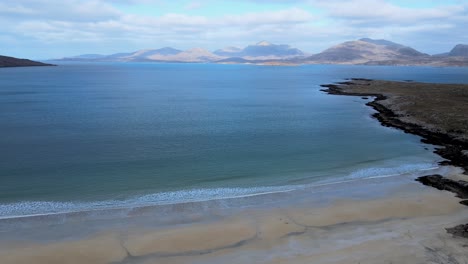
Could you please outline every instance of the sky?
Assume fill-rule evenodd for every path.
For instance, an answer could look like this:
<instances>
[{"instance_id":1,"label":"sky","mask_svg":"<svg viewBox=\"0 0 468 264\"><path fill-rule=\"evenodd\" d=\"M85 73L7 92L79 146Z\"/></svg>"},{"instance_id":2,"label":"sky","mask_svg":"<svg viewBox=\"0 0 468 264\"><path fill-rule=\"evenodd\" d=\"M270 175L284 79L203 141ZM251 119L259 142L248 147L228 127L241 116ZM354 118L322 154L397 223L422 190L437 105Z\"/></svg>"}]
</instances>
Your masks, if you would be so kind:
<instances>
[{"instance_id":1,"label":"sky","mask_svg":"<svg viewBox=\"0 0 468 264\"><path fill-rule=\"evenodd\" d=\"M24 58L41 59L57 58L82 54L110 54L120 52L130 52L142 49L154 49L168 46L183 50L195 47L205 48L211 51L229 46L244 47L264 40L277 44L288 44L309 53L318 53L331 46L347 41L366 37L389 40L409 46L430 54L435 54L449 51L454 46L461 43L468 44L468 0L273 0L239 0L235 1L195 0L53 0L0 0L0 54Z\"/></svg>"}]
</instances>

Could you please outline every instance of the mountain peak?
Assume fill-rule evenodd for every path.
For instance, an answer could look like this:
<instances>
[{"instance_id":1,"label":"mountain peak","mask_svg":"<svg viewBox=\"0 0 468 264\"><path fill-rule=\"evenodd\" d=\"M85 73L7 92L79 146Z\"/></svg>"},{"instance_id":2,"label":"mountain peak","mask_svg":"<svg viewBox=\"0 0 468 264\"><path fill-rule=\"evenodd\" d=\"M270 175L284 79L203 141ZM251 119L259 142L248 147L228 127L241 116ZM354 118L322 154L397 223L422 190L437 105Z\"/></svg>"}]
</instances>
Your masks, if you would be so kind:
<instances>
[{"instance_id":1,"label":"mountain peak","mask_svg":"<svg viewBox=\"0 0 468 264\"><path fill-rule=\"evenodd\" d=\"M361 41L378 45L388 46L393 47L403 47L405 46L394 42L383 39L376 39L366 38L362 38L358 40Z\"/></svg>"},{"instance_id":2,"label":"mountain peak","mask_svg":"<svg viewBox=\"0 0 468 264\"><path fill-rule=\"evenodd\" d=\"M458 44L449 52L449 56L455 56L468 57L468 45L462 44Z\"/></svg>"},{"instance_id":3,"label":"mountain peak","mask_svg":"<svg viewBox=\"0 0 468 264\"><path fill-rule=\"evenodd\" d=\"M348 41L332 47L318 54L309 57L313 60L323 63L339 63L360 64L381 61L410 60L421 60L429 57L429 55L420 52L412 48L400 44L385 40L375 40L366 38L364 39L360 39L356 41Z\"/></svg>"},{"instance_id":4,"label":"mountain peak","mask_svg":"<svg viewBox=\"0 0 468 264\"><path fill-rule=\"evenodd\" d=\"M259 42L255 45L258 46L270 46L273 44L271 43L266 41L263 41Z\"/></svg>"}]
</instances>

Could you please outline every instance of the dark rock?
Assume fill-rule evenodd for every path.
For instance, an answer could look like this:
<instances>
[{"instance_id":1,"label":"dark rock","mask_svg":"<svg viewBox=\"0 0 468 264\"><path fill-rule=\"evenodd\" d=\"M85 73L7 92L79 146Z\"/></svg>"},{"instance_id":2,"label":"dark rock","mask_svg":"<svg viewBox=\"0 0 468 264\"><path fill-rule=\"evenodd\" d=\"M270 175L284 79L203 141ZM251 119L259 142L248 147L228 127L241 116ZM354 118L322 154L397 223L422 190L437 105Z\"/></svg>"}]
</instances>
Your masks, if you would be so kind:
<instances>
[{"instance_id":1,"label":"dark rock","mask_svg":"<svg viewBox=\"0 0 468 264\"><path fill-rule=\"evenodd\" d=\"M450 228L446 228L447 232L455 236L466 238L468 238L468 224L464 224Z\"/></svg>"},{"instance_id":2,"label":"dark rock","mask_svg":"<svg viewBox=\"0 0 468 264\"><path fill-rule=\"evenodd\" d=\"M347 81L345 82L338 82L338 84L345 85L355 85L357 84L351 81Z\"/></svg>"},{"instance_id":3,"label":"dark rock","mask_svg":"<svg viewBox=\"0 0 468 264\"><path fill-rule=\"evenodd\" d=\"M446 190L455 193L457 197L464 199L468 199L468 182L461 180L457 181L445 178L440 175L429 175L423 176L415 179L425 185L433 187L440 190Z\"/></svg>"},{"instance_id":4,"label":"dark rock","mask_svg":"<svg viewBox=\"0 0 468 264\"><path fill-rule=\"evenodd\" d=\"M464 201L460 201L460 204L468 206L468 200L462 200Z\"/></svg>"}]
</instances>

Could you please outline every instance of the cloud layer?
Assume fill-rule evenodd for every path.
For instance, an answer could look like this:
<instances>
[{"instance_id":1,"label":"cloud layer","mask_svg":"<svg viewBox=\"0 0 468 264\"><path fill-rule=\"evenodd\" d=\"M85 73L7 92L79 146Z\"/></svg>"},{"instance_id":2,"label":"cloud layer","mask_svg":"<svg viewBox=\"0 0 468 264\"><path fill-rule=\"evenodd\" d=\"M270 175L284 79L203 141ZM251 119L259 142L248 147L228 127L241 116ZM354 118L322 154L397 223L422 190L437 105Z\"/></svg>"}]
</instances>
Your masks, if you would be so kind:
<instances>
[{"instance_id":1,"label":"cloud layer","mask_svg":"<svg viewBox=\"0 0 468 264\"><path fill-rule=\"evenodd\" d=\"M130 51L143 48L156 48L164 46L172 46L182 49L197 46L213 49L229 45L244 46L251 43L263 40L279 43L288 43L310 52L318 52L329 46L343 41L362 37L385 38L413 46L425 52L435 53L444 51L458 43L468 43L468 32L464 25L468 25L468 4L458 1L437 6L413 7L403 6L384 0L354 0L346 1L330 0L242 1L243 9L232 8L236 2L232 2L224 8L219 1L204 0L196 1L183 1L171 7L168 2L159 0L65 0L57 1L35 0L24 0L8 1L0 0L0 23L10 26L0 28L0 47L3 53L12 55L39 58L57 57L90 52L110 53L120 51ZM216 12L209 11L216 8Z\"/></svg>"}]
</instances>

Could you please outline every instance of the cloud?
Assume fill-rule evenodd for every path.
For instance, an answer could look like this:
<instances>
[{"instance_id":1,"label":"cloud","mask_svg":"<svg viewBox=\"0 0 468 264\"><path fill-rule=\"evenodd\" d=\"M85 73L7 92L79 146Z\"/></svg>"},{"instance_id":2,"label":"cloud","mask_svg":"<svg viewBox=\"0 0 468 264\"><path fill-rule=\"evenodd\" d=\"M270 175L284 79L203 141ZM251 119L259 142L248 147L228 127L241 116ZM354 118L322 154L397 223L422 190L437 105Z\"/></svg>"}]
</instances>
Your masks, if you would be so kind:
<instances>
[{"instance_id":1,"label":"cloud","mask_svg":"<svg viewBox=\"0 0 468 264\"><path fill-rule=\"evenodd\" d=\"M449 5L431 8L410 8L398 6L383 0L356 0L344 1L330 0L326 1L316 0L311 3L317 7L325 10L330 17L342 20L356 24L367 24L376 23L389 25L399 24L422 23L429 21L438 21L452 18L457 16L466 15L467 9L467 5Z\"/></svg>"},{"instance_id":2,"label":"cloud","mask_svg":"<svg viewBox=\"0 0 468 264\"><path fill-rule=\"evenodd\" d=\"M4 3L0 2L0 16L7 17L12 20L49 20L72 21L81 21L92 22L118 18L122 13L111 5L105 2L96 0L85 1L73 0L50 1L44 0L15 0L14 3Z\"/></svg>"},{"instance_id":3,"label":"cloud","mask_svg":"<svg viewBox=\"0 0 468 264\"><path fill-rule=\"evenodd\" d=\"M313 19L313 16L308 12L302 9L297 8L284 9L286 10L264 12L252 13L248 13L240 15L233 15L227 16L222 19L223 24L227 26L239 26L243 25L252 26L269 24L270 25L278 25L307 23Z\"/></svg>"},{"instance_id":4,"label":"cloud","mask_svg":"<svg viewBox=\"0 0 468 264\"><path fill-rule=\"evenodd\" d=\"M7 36L8 42L0 42L0 48L6 51L14 49L8 45L15 39L31 46L31 51L36 46L45 45L47 52L52 53L77 47L84 52L97 52L96 47L102 46L105 52L171 46L182 49L197 46L214 49L230 45L242 46L262 40L293 45L312 52L317 52L329 46L344 41L363 37L384 38L423 48L424 41L443 51L456 43L468 42L468 35L464 25L468 24L468 4L442 5L436 8L413 8L403 7L386 0L352 0L348 1L328 0L289 0L277 1L255 0L242 0L244 5L252 5L254 12L241 12L234 10L224 10L216 5L216 13L203 12L216 3L212 0L184 1L185 5L168 8L167 3L161 0L67 0L56 1L36 0L16 0L9 3L0 0L0 23L9 26L0 29L0 35ZM164 10L173 11L155 15L125 11L151 7L157 10L157 6L165 6ZM437 38L446 38L444 44Z\"/></svg>"},{"instance_id":5,"label":"cloud","mask_svg":"<svg viewBox=\"0 0 468 264\"><path fill-rule=\"evenodd\" d=\"M109 19L89 20L91 21L71 19L66 20L59 16L55 16L56 20L43 20L36 14L27 19L18 22L9 29L9 33L13 33L44 43L91 43L120 41L126 43L139 42L142 47L147 46L154 47L155 43L162 43L161 46L170 44L180 46L203 44L216 43L220 39L227 39L231 40L234 35L243 35L244 41L255 41L264 36L271 36L276 35L275 40L289 32L295 32L294 28L301 24L307 24L313 17L310 13L298 8L291 8L277 11L251 12L237 15L219 16L212 17L182 14L178 13L170 13L159 16L147 16L131 14L120 14Z\"/></svg>"},{"instance_id":6,"label":"cloud","mask_svg":"<svg viewBox=\"0 0 468 264\"><path fill-rule=\"evenodd\" d=\"M187 4L184 7L184 9L189 10L193 10L201 8L204 5L200 2L191 2Z\"/></svg>"},{"instance_id":7,"label":"cloud","mask_svg":"<svg viewBox=\"0 0 468 264\"><path fill-rule=\"evenodd\" d=\"M309 4L322 12L326 27L330 29L338 29L344 34L325 38L330 41L334 38L336 44L346 40L364 37L383 38L409 45L429 53L439 53L447 50L457 43L468 43L468 35L464 25L468 24L468 4L461 1L455 2L455 4L442 3L436 7L405 7L394 3L390 0L352 0L348 1L328 0L308 0Z\"/></svg>"}]
</instances>

